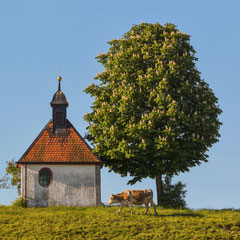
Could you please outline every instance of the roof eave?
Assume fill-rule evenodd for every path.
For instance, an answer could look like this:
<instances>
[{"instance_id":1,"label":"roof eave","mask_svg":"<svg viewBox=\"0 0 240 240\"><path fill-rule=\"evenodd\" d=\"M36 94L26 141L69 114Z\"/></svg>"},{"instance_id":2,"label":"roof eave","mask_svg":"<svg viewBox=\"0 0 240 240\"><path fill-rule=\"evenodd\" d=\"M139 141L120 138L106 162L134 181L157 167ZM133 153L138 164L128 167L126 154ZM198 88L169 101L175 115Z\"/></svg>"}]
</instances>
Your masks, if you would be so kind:
<instances>
[{"instance_id":1,"label":"roof eave","mask_svg":"<svg viewBox=\"0 0 240 240\"><path fill-rule=\"evenodd\" d=\"M23 162L19 161L15 163L24 165L29 164L43 164L47 165L46 164L56 165L60 164L58 165L103 165L103 163L101 162Z\"/></svg>"}]
</instances>

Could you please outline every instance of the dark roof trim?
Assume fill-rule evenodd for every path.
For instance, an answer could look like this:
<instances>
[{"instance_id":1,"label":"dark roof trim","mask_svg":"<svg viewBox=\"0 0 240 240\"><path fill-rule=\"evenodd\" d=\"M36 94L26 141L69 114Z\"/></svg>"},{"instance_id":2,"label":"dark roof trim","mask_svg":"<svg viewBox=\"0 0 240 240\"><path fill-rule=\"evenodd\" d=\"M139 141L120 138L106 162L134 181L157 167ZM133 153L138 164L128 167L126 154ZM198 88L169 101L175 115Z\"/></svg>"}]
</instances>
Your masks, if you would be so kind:
<instances>
[{"instance_id":1,"label":"dark roof trim","mask_svg":"<svg viewBox=\"0 0 240 240\"><path fill-rule=\"evenodd\" d=\"M57 165L103 165L103 163L101 162L21 162L19 161L15 163L23 165L28 164L43 164L48 165L46 164Z\"/></svg>"}]
</instances>

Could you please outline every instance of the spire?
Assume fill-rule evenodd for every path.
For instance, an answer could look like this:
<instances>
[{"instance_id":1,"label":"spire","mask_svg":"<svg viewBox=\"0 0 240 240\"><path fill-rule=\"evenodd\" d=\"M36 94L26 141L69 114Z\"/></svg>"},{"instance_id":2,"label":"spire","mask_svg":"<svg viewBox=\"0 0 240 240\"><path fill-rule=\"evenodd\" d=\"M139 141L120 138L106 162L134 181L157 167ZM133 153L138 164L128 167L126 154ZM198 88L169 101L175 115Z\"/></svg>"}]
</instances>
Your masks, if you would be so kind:
<instances>
[{"instance_id":1,"label":"spire","mask_svg":"<svg viewBox=\"0 0 240 240\"><path fill-rule=\"evenodd\" d=\"M57 134L64 134L62 133L66 132L66 109L68 106L68 102L65 95L61 90L61 81L62 79L60 75L59 75L57 79L59 83L58 84L58 90L54 95L52 100L50 104L52 108L53 127L53 131Z\"/></svg>"},{"instance_id":2,"label":"spire","mask_svg":"<svg viewBox=\"0 0 240 240\"><path fill-rule=\"evenodd\" d=\"M61 81L62 79L60 75L59 75L57 79L59 81L58 90L59 91L61 91Z\"/></svg>"},{"instance_id":3,"label":"spire","mask_svg":"<svg viewBox=\"0 0 240 240\"><path fill-rule=\"evenodd\" d=\"M57 76L59 77L57 79L59 83L58 84L58 91L55 93L51 102L51 106L53 107L53 105L60 105L62 104L68 106L68 102L65 95L61 90L61 80L62 80L61 76Z\"/></svg>"}]
</instances>

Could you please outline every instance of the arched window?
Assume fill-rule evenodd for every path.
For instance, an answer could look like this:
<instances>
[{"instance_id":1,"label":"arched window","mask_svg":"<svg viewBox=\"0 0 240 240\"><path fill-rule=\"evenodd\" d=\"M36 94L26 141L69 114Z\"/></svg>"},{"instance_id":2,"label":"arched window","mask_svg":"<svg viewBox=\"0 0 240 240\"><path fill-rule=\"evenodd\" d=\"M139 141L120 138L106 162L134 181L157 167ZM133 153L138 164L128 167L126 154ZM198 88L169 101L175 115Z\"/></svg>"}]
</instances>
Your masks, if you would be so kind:
<instances>
[{"instance_id":1,"label":"arched window","mask_svg":"<svg viewBox=\"0 0 240 240\"><path fill-rule=\"evenodd\" d=\"M48 168L42 168L39 172L39 183L42 187L46 187L50 185L52 181L52 171Z\"/></svg>"}]
</instances>

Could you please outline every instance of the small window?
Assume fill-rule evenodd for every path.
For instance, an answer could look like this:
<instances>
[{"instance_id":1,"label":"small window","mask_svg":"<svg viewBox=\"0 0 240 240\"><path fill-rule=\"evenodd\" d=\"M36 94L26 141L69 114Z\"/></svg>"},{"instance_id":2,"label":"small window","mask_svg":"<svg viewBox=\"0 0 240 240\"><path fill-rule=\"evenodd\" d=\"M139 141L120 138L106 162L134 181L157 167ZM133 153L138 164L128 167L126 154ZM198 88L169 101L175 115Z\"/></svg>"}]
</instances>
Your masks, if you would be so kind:
<instances>
[{"instance_id":1,"label":"small window","mask_svg":"<svg viewBox=\"0 0 240 240\"><path fill-rule=\"evenodd\" d=\"M48 168L42 168L39 172L39 183L42 187L46 187L50 185L52 181L52 171Z\"/></svg>"},{"instance_id":2,"label":"small window","mask_svg":"<svg viewBox=\"0 0 240 240\"><path fill-rule=\"evenodd\" d=\"M62 112L56 112L56 124L59 125L64 125L64 113Z\"/></svg>"}]
</instances>

